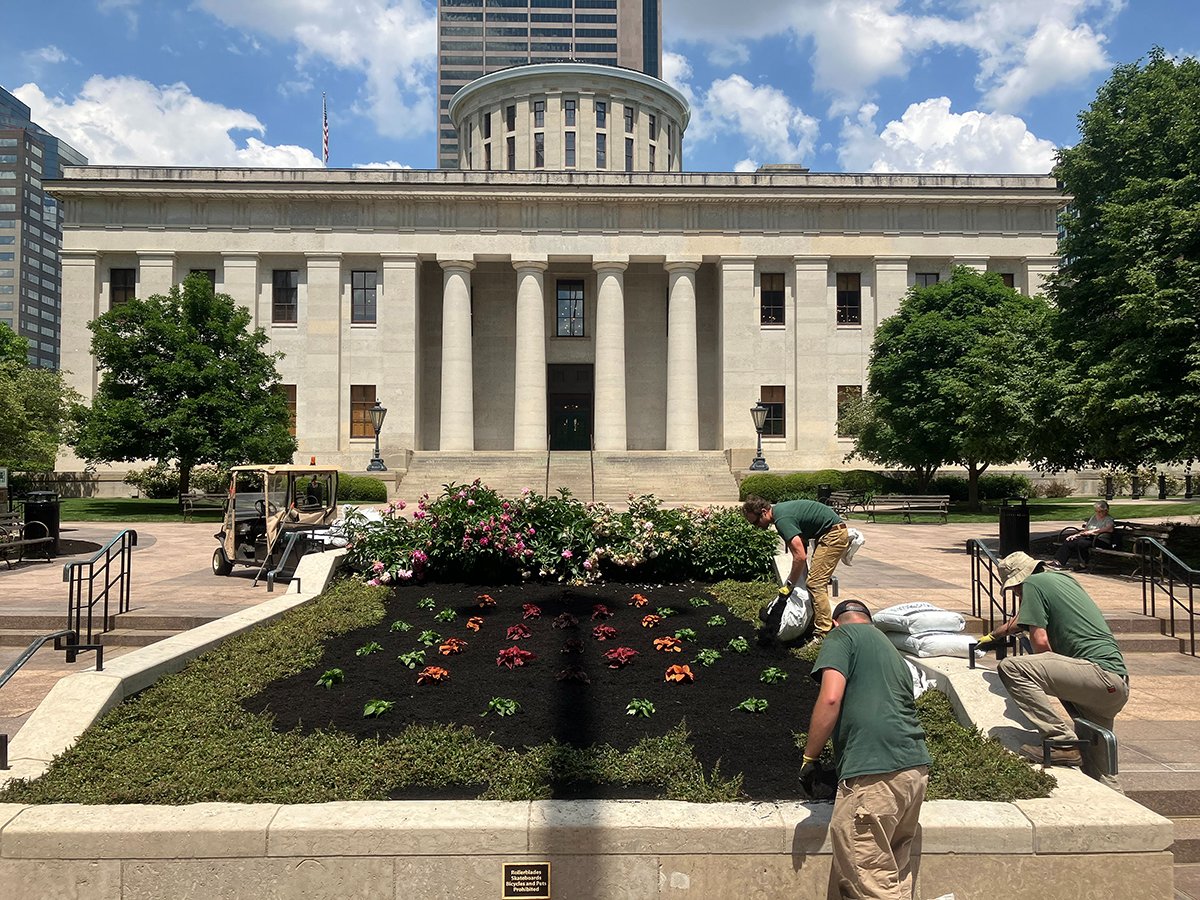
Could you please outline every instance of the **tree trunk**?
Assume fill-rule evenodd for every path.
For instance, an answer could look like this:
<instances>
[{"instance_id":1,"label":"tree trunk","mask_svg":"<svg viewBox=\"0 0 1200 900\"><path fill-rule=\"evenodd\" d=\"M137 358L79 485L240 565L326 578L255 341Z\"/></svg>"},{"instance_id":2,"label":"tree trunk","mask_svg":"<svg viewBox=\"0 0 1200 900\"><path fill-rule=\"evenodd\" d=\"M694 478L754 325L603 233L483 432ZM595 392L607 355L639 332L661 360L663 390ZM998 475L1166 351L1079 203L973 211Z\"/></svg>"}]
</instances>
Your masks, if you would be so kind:
<instances>
[{"instance_id":1,"label":"tree trunk","mask_svg":"<svg viewBox=\"0 0 1200 900\"><path fill-rule=\"evenodd\" d=\"M177 501L182 508L183 498L190 490L190 479L193 466L192 463L181 460L179 466L180 477L179 478L179 496Z\"/></svg>"},{"instance_id":2,"label":"tree trunk","mask_svg":"<svg viewBox=\"0 0 1200 900\"><path fill-rule=\"evenodd\" d=\"M979 476L985 472L989 465L986 463L980 465L973 461L967 461L968 479L968 508L972 511L979 511L981 507L979 496Z\"/></svg>"},{"instance_id":3,"label":"tree trunk","mask_svg":"<svg viewBox=\"0 0 1200 900\"><path fill-rule=\"evenodd\" d=\"M914 468L914 473L916 477L916 481L917 493L922 494L927 493L930 483L938 468L935 464L927 466L918 466Z\"/></svg>"}]
</instances>

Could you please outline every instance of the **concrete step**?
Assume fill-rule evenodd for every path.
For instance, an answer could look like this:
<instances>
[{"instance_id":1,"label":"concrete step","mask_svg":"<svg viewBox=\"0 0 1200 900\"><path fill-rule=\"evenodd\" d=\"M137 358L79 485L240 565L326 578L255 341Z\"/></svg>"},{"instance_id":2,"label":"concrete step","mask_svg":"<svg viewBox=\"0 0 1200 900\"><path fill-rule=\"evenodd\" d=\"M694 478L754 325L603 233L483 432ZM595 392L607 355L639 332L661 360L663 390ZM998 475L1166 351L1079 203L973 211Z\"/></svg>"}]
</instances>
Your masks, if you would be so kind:
<instances>
[{"instance_id":1,"label":"concrete step","mask_svg":"<svg viewBox=\"0 0 1200 900\"><path fill-rule=\"evenodd\" d=\"M594 497L593 472L593 455L586 451L551 451L549 455L548 493L552 495L564 488L570 491L573 498L589 503Z\"/></svg>"},{"instance_id":2,"label":"concrete step","mask_svg":"<svg viewBox=\"0 0 1200 900\"><path fill-rule=\"evenodd\" d=\"M1127 634L1142 633L1164 634L1167 623L1163 619L1137 614L1128 614L1126 615L1105 615L1105 619L1114 634L1121 633Z\"/></svg>"},{"instance_id":3,"label":"concrete step","mask_svg":"<svg viewBox=\"0 0 1200 900\"><path fill-rule=\"evenodd\" d=\"M438 497L447 483L469 484L477 479L504 496L518 496L526 487L541 493L545 492L547 453L499 452L480 451L473 453L415 452L407 471L396 490L405 499L416 499L427 492L431 497Z\"/></svg>"},{"instance_id":4,"label":"concrete step","mask_svg":"<svg viewBox=\"0 0 1200 900\"><path fill-rule=\"evenodd\" d=\"M1120 779L1122 787L1129 798L1162 815L1171 818L1185 818L1200 817L1200 772L1153 772L1121 772Z\"/></svg>"},{"instance_id":5,"label":"concrete step","mask_svg":"<svg viewBox=\"0 0 1200 900\"><path fill-rule=\"evenodd\" d=\"M1192 816L1188 817L1173 817L1175 839L1171 849L1174 854L1176 863L1200 863L1200 817Z\"/></svg>"},{"instance_id":6,"label":"concrete step","mask_svg":"<svg viewBox=\"0 0 1200 900\"><path fill-rule=\"evenodd\" d=\"M738 486L723 452L705 451L694 453L671 453L659 451L632 451L627 453L596 452L595 457L595 495L599 502L623 502L631 495L653 494L663 502L700 504L712 502L736 503L738 499Z\"/></svg>"},{"instance_id":7,"label":"concrete step","mask_svg":"<svg viewBox=\"0 0 1200 900\"><path fill-rule=\"evenodd\" d=\"M152 644L174 635L180 632L164 629L141 629L119 628L105 633L100 636L100 643L106 646L140 647Z\"/></svg>"},{"instance_id":8,"label":"concrete step","mask_svg":"<svg viewBox=\"0 0 1200 900\"><path fill-rule=\"evenodd\" d=\"M1159 634L1147 633L1139 633L1129 634L1121 632L1113 633L1119 648L1123 654L1134 653L1165 653L1176 654L1180 653L1181 647L1180 639Z\"/></svg>"},{"instance_id":9,"label":"concrete step","mask_svg":"<svg viewBox=\"0 0 1200 900\"><path fill-rule=\"evenodd\" d=\"M1175 900L1200 900L1200 864L1177 864L1174 868L1174 876Z\"/></svg>"}]
</instances>

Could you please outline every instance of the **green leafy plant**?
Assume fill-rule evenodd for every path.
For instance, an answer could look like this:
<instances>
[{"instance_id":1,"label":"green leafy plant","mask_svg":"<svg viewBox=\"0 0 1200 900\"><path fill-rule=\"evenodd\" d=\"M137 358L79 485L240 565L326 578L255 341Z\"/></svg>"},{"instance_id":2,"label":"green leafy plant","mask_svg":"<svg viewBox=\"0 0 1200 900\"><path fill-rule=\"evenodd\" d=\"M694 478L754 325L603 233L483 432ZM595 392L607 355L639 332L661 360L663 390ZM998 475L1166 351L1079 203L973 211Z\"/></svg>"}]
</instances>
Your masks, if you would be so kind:
<instances>
[{"instance_id":1,"label":"green leafy plant","mask_svg":"<svg viewBox=\"0 0 1200 900\"><path fill-rule=\"evenodd\" d=\"M520 704L516 701L512 699L499 697L493 697L489 702L486 710L480 716L484 717L491 713L495 713L498 717L503 717L515 715L520 709Z\"/></svg>"},{"instance_id":2,"label":"green leafy plant","mask_svg":"<svg viewBox=\"0 0 1200 900\"><path fill-rule=\"evenodd\" d=\"M355 655L359 657L365 657L383 650L383 646L377 642L373 641L355 650Z\"/></svg>"},{"instance_id":3,"label":"green leafy plant","mask_svg":"<svg viewBox=\"0 0 1200 900\"><path fill-rule=\"evenodd\" d=\"M788 673L777 667L769 667L760 674L760 681L769 684L773 684L785 681L788 677Z\"/></svg>"},{"instance_id":4,"label":"green leafy plant","mask_svg":"<svg viewBox=\"0 0 1200 900\"><path fill-rule=\"evenodd\" d=\"M693 642L697 639L697 635L694 629L688 628L683 628L675 631L675 637L682 640Z\"/></svg>"},{"instance_id":5,"label":"green leafy plant","mask_svg":"<svg viewBox=\"0 0 1200 900\"><path fill-rule=\"evenodd\" d=\"M760 698L748 698L737 705L734 709L752 713L760 713L765 711L768 706L768 701Z\"/></svg>"},{"instance_id":6,"label":"green leafy plant","mask_svg":"<svg viewBox=\"0 0 1200 900\"><path fill-rule=\"evenodd\" d=\"M698 596L690 599L689 602L693 608L702 608L710 605L710 601L704 597Z\"/></svg>"},{"instance_id":7,"label":"green leafy plant","mask_svg":"<svg viewBox=\"0 0 1200 900\"><path fill-rule=\"evenodd\" d=\"M405 666L410 669L415 669L424 663L426 658L424 650L416 650L409 653L402 654L396 658Z\"/></svg>"},{"instance_id":8,"label":"green leafy plant","mask_svg":"<svg viewBox=\"0 0 1200 900\"><path fill-rule=\"evenodd\" d=\"M389 630L394 633L405 633L411 630L412 626L408 623L401 620L397 620L392 623Z\"/></svg>"},{"instance_id":9,"label":"green leafy plant","mask_svg":"<svg viewBox=\"0 0 1200 900\"><path fill-rule=\"evenodd\" d=\"M654 704L648 699L635 698L631 700L627 707L627 715L636 716L640 716L648 718L656 712Z\"/></svg>"},{"instance_id":10,"label":"green leafy plant","mask_svg":"<svg viewBox=\"0 0 1200 900\"><path fill-rule=\"evenodd\" d=\"M344 673L342 669L338 668L334 668L325 671L319 678L316 683L317 686L321 686L330 689L335 685L344 682Z\"/></svg>"},{"instance_id":11,"label":"green leafy plant","mask_svg":"<svg viewBox=\"0 0 1200 900\"><path fill-rule=\"evenodd\" d=\"M443 623L452 623L457 618L457 614L455 610L447 608L438 612L434 617L436 621Z\"/></svg>"},{"instance_id":12,"label":"green leafy plant","mask_svg":"<svg viewBox=\"0 0 1200 900\"><path fill-rule=\"evenodd\" d=\"M431 630L426 630L421 632L418 638L418 641L426 646L432 646L441 642L441 637L438 632Z\"/></svg>"},{"instance_id":13,"label":"green leafy plant","mask_svg":"<svg viewBox=\"0 0 1200 900\"><path fill-rule=\"evenodd\" d=\"M738 653L744 653L748 652L750 646L748 640L742 636L738 636L731 639L727 645L728 649Z\"/></svg>"},{"instance_id":14,"label":"green leafy plant","mask_svg":"<svg viewBox=\"0 0 1200 900\"><path fill-rule=\"evenodd\" d=\"M725 626L727 623L726 617L720 615L716 615L709 618L706 624L711 627L716 627Z\"/></svg>"},{"instance_id":15,"label":"green leafy plant","mask_svg":"<svg viewBox=\"0 0 1200 900\"><path fill-rule=\"evenodd\" d=\"M700 650L696 657L696 661L708 668L721 658L721 653L715 649L708 648Z\"/></svg>"},{"instance_id":16,"label":"green leafy plant","mask_svg":"<svg viewBox=\"0 0 1200 900\"><path fill-rule=\"evenodd\" d=\"M363 711L363 717L379 717L392 710L395 704L391 701L375 699L365 704Z\"/></svg>"},{"instance_id":17,"label":"green leafy plant","mask_svg":"<svg viewBox=\"0 0 1200 900\"><path fill-rule=\"evenodd\" d=\"M436 606L434 599L428 597L422 599L417 602L417 607L424 610L433 610Z\"/></svg>"},{"instance_id":18,"label":"green leafy plant","mask_svg":"<svg viewBox=\"0 0 1200 900\"><path fill-rule=\"evenodd\" d=\"M663 619L665 619L676 614L676 610L670 607L660 607L656 609L656 614Z\"/></svg>"}]
</instances>

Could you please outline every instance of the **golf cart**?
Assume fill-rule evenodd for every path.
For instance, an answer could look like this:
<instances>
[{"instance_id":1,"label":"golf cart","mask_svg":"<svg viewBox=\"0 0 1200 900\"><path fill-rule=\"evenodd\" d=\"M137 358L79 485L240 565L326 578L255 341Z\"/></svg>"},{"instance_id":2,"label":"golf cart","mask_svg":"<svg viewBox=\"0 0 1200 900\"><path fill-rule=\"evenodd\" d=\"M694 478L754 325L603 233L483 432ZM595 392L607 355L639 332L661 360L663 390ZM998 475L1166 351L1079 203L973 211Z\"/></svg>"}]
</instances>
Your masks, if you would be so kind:
<instances>
[{"instance_id":1,"label":"golf cart","mask_svg":"<svg viewBox=\"0 0 1200 900\"><path fill-rule=\"evenodd\" d=\"M233 467L222 530L214 536L220 543L212 556L212 570L215 575L228 576L234 566L253 566L259 569L255 582L266 573L269 586L276 579L285 580L291 577L301 557L308 552L325 549L327 528L338 517L337 502L338 469L333 467L284 465L247 465Z\"/></svg>"}]
</instances>

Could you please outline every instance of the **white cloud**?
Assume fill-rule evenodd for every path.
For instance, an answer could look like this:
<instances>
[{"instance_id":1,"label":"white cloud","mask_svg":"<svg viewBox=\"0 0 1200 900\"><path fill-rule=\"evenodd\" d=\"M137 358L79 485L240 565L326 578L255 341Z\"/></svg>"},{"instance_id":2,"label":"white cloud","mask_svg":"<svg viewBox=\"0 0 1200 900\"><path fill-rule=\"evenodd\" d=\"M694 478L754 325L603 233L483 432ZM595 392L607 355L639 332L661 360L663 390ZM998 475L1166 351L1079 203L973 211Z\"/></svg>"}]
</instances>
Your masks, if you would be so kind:
<instances>
[{"instance_id":1,"label":"white cloud","mask_svg":"<svg viewBox=\"0 0 1200 900\"><path fill-rule=\"evenodd\" d=\"M1111 64L1103 48L1104 39L1084 23L1072 28L1061 22L1051 21L1040 26L1025 48L1021 63L1005 72L985 96L984 103L991 108L1002 110L1020 109L1032 97L1060 86L1079 83L1095 72L1109 68Z\"/></svg>"},{"instance_id":2,"label":"white cloud","mask_svg":"<svg viewBox=\"0 0 1200 900\"><path fill-rule=\"evenodd\" d=\"M734 171L740 173L752 173L758 170L760 165L756 160L750 159L743 159L736 163L734 167Z\"/></svg>"},{"instance_id":3,"label":"white cloud","mask_svg":"<svg viewBox=\"0 0 1200 900\"><path fill-rule=\"evenodd\" d=\"M338 68L361 72L365 77L363 108L381 134L404 138L431 132L435 125L435 100L431 75L435 67L437 37L434 11L419 0L357 0L350 9L342 0L197 0L197 5L230 26L298 44L296 65L302 81L320 77L311 73L314 60L322 60Z\"/></svg>"},{"instance_id":4,"label":"white cloud","mask_svg":"<svg viewBox=\"0 0 1200 900\"><path fill-rule=\"evenodd\" d=\"M971 111L960 114L952 113L950 99L941 96L910 105L901 118L890 122L879 132L874 120L879 109L873 104L864 104L855 119L844 119L839 159L846 171L948 173L1014 173L1047 174L1055 163L1055 145L1032 134L1022 119L1008 114Z\"/></svg>"},{"instance_id":5,"label":"white cloud","mask_svg":"<svg viewBox=\"0 0 1200 900\"><path fill-rule=\"evenodd\" d=\"M360 169L387 169L410 170L414 167L410 165L391 160L383 162L355 163L353 168Z\"/></svg>"},{"instance_id":6,"label":"white cloud","mask_svg":"<svg viewBox=\"0 0 1200 900\"><path fill-rule=\"evenodd\" d=\"M308 148L290 145L268 145L258 137L247 136L242 144L233 134L241 131L264 136L265 126L252 114L205 101L192 93L182 82L160 87L132 77L107 78L95 75L85 83L79 95L71 101L46 96L38 85L29 83L12 92L31 108L35 122L65 139L96 164L174 166L237 166L303 168L323 165Z\"/></svg>"},{"instance_id":7,"label":"white cloud","mask_svg":"<svg viewBox=\"0 0 1200 900\"><path fill-rule=\"evenodd\" d=\"M23 55L26 60L33 63L48 64L55 64L67 61L69 58L66 53L55 45L48 45L48 46L25 52Z\"/></svg>"},{"instance_id":8,"label":"white cloud","mask_svg":"<svg viewBox=\"0 0 1200 900\"><path fill-rule=\"evenodd\" d=\"M97 6L100 11L106 13L119 13L125 16L132 31L136 31L138 26L138 8L141 0L98 0Z\"/></svg>"}]
</instances>

